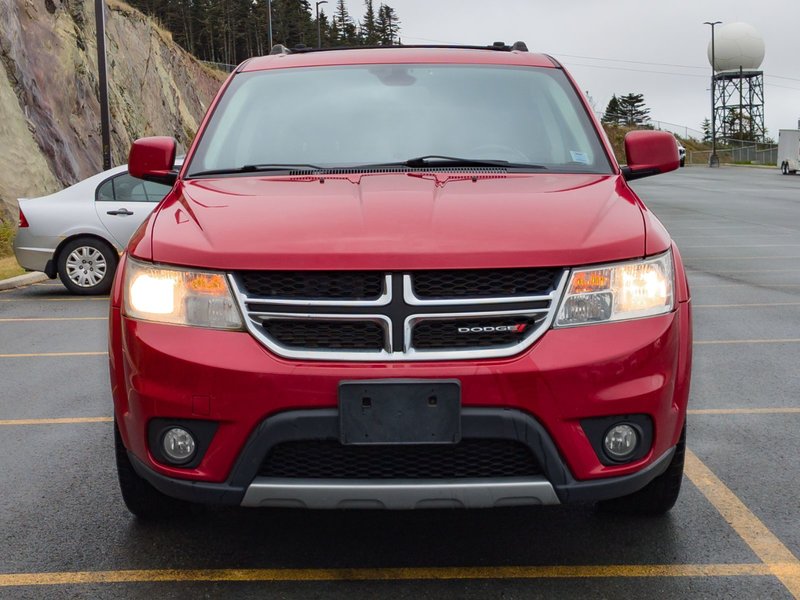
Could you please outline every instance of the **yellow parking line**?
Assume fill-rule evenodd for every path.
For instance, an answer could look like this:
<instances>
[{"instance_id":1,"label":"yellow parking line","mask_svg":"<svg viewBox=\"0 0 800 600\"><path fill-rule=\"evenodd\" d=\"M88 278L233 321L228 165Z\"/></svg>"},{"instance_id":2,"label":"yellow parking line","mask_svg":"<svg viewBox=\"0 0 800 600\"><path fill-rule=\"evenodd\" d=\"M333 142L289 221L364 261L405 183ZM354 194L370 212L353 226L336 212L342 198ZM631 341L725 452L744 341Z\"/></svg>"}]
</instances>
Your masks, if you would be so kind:
<instances>
[{"instance_id":1,"label":"yellow parking line","mask_svg":"<svg viewBox=\"0 0 800 600\"><path fill-rule=\"evenodd\" d=\"M740 239L742 234L735 232L725 234L719 233L711 233L707 235L693 234L683 235L679 233L673 236L679 242L679 246L683 248L683 242L696 240L699 241L710 240L714 241L719 240L721 241L729 238ZM796 236L796 233L772 233L768 232L754 232L749 234L750 237L763 237L771 239L782 237L791 237Z\"/></svg>"},{"instance_id":2,"label":"yellow parking line","mask_svg":"<svg viewBox=\"0 0 800 600\"><path fill-rule=\"evenodd\" d=\"M681 250L703 248L727 248L731 247L744 248L761 248L784 247L800 247L800 244L718 244L714 245L691 245L681 246Z\"/></svg>"},{"instance_id":3,"label":"yellow parking line","mask_svg":"<svg viewBox=\"0 0 800 600\"><path fill-rule=\"evenodd\" d=\"M691 256L684 256L684 260L688 261L707 260L758 260L762 259L769 260L795 260L800 259L800 256L717 256L713 257Z\"/></svg>"},{"instance_id":4,"label":"yellow parking line","mask_svg":"<svg viewBox=\"0 0 800 600\"><path fill-rule=\"evenodd\" d=\"M796 343L800 343L800 338L779 338L775 339L751 339L729 340L696 340L692 343L695 345L718 345L741 344L775 344Z\"/></svg>"},{"instance_id":5,"label":"yellow parking line","mask_svg":"<svg viewBox=\"0 0 800 600\"><path fill-rule=\"evenodd\" d=\"M103 351L104 352L63 352L41 353L4 354L0 354L0 359L5 358L24 358L47 357L66 357L89 356L107 356L107 352Z\"/></svg>"},{"instance_id":6,"label":"yellow parking line","mask_svg":"<svg viewBox=\"0 0 800 600\"><path fill-rule=\"evenodd\" d=\"M800 306L800 302L784 302L782 303L753 303L731 304L692 304L693 308L741 308L764 307L777 307L796 306Z\"/></svg>"},{"instance_id":7,"label":"yellow parking line","mask_svg":"<svg viewBox=\"0 0 800 600\"><path fill-rule=\"evenodd\" d=\"M687 449L686 454L685 472L690 481L696 486L757 556L769 567L772 574L778 578L795 598L800 598L800 561L792 553L694 453Z\"/></svg>"},{"instance_id":8,"label":"yellow parking line","mask_svg":"<svg viewBox=\"0 0 800 600\"><path fill-rule=\"evenodd\" d=\"M713 274L725 274L730 275L756 273L796 273L800 272L800 269L756 269L752 270L735 270L713 271ZM692 271L697 271L699 270L687 262L687 270Z\"/></svg>"},{"instance_id":9,"label":"yellow parking line","mask_svg":"<svg viewBox=\"0 0 800 600\"><path fill-rule=\"evenodd\" d=\"M79 302L102 301L108 301L109 297L83 297L73 298L69 297L47 298L40 298L33 296L22 296L15 298L0 298L0 302L23 302L21 301L29 302Z\"/></svg>"},{"instance_id":10,"label":"yellow parking line","mask_svg":"<svg viewBox=\"0 0 800 600\"><path fill-rule=\"evenodd\" d=\"M795 570L794 564L776 565L745 563L739 564L620 565L572 566L468 567L372 568L290 569L185 569L90 571L5 574L0 574L0 587L84 584L152 582L182 582L213 581L231 582L270 581L275 582L344 581L451 580L610 578L651 577L725 577L774 575L777 569L790 574Z\"/></svg>"},{"instance_id":11,"label":"yellow parking line","mask_svg":"<svg viewBox=\"0 0 800 600\"><path fill-rule=\"evenodd\" d=\"M779 407L777 408L740 408L700 409L691 409L687 411L689 414L702 415L727 415L750 414L800 414L800 407Z\"/></svg>"},{"instance_id":12,"label":"yellow parking line","mask_svg":"<svg viewBox=\"0 0 800 600\"><path fill-rule=\"evenodd\" d=\"M707 288L718 288L741 287L755 287L786 288L791 288L800 287L800 284L787 284L771 283L757 282L759 283L741 282L743 283L727 284L691 284L691 289L694 290L700 288L706 289Z\"/></svg>"},{"instance_id":13,"label":"yellow parking line","mask_svg":"<svg viewBox=\"0 0 800 600\"><path fill-rule=\"evenodd\" d=\"M106 316L101 317L36 317L14 318L0 318L0 323L25 322L50 321L82 321L103 320L107 320Z\"/></svg>"},{"instance_id":14,"label":"yellow parking line","mask_svg":"<svg viewBox=\"0 0 800 600\"><path fill-rule=\"evenodd\" d=\"M97 423L102 423L113 422L113 417L77 417L75 418L56 418L34 419L24 419L0 420L0 426L40 425L57 424L74 424Z\"/></svg>"}]
</instances>

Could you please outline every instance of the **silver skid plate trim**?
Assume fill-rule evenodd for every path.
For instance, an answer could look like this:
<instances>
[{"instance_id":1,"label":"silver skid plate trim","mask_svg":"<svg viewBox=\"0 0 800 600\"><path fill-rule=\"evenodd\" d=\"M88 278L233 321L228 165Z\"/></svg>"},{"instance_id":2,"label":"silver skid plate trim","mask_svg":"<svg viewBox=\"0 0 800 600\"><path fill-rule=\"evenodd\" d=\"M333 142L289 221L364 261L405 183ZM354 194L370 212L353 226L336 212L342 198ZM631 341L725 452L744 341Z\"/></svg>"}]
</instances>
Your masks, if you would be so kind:
<instances>
[{"instance_id":1,"label":"silver skid plate trim","mask_svg":"<svg viewBox=\"0 0 800 600\"><path fill-rule=\"evenodd\" d=\"M289 479L257 477L248 488L241 505L245 507L287 507L317 509L388 509L397 510L443 508L486 508L506 506L541 505L561 504L553 487L544 477L489 479L437 480L395 480L379 482L367 480L301 479Z\"/></svg>"}]
</instances>

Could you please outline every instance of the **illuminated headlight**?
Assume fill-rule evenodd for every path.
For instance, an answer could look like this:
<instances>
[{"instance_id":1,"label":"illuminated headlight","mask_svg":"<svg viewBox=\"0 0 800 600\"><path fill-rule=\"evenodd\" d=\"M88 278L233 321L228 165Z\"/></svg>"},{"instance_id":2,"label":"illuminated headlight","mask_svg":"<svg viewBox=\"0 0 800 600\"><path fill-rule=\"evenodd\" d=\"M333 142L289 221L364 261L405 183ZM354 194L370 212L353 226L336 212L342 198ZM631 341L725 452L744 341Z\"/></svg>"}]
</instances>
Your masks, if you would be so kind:
<instances>
[{"instance_id":1,"label":"illuminated headlight","mask_svg":"<svg viewBox=\"0 0 800 600\"><path fill-rule=\"evenodd\" d=\"M655 258L573 270L570 279L565 296L556 319L556 326L569 326L623 320L663 314L672 310L674 306L673 263L671 250Z\"/></svg>"},{"instance_id":2,"label":"illuminated headlight","mask_svg":"<svg viewBox=\"0 0 800 600\"><path fill-rule=\"evenodd\" d=\"M166 323L220 329L242 329L242 321L224 274L189 270L146 264L129 258L125 265L124 298L124 310L126 315L136 319Z\"/></svg>"}]
</instances>

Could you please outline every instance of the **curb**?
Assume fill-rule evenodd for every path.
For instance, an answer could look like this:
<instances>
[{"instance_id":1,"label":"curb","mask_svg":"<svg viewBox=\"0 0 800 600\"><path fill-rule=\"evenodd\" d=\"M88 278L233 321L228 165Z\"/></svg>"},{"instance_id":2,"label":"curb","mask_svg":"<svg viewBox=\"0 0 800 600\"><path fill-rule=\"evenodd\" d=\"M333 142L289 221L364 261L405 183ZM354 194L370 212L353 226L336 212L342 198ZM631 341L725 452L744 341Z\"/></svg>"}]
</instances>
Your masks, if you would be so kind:
<instances>
[{"instance_id":1,"label":"curb","mask_svg":"<svg viewBox=\"0 0 800 600\"><path fill-rule=\"evenodd\" d=\"M0 291L12 289L40 282L45 281L49 279L45 273L39 272L28 273L2 280L0 280Z\"/></svg>"}]
</instances>

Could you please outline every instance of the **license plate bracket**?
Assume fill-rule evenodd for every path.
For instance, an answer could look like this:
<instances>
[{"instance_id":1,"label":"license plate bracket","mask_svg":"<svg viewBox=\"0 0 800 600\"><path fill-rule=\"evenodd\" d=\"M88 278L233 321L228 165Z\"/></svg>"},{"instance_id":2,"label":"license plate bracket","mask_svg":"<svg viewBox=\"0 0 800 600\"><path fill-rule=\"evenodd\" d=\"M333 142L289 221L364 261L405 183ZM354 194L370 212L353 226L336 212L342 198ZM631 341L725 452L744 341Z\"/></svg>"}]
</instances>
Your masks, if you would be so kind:
<instances>
[{"instance_id":1,"label":"license plate bracket","mask_svg":"<svg viewBox=\"0 0 800 600\"><path fill-rule=\"evenodd\" d=\"M393 380L341 381L338 392L339 402L340 440L343 445L391 444L455 444L461 439L461 390L459 380Z\"/></svg>"}]
</instances>

